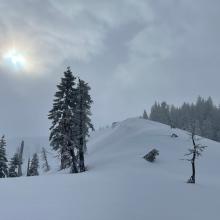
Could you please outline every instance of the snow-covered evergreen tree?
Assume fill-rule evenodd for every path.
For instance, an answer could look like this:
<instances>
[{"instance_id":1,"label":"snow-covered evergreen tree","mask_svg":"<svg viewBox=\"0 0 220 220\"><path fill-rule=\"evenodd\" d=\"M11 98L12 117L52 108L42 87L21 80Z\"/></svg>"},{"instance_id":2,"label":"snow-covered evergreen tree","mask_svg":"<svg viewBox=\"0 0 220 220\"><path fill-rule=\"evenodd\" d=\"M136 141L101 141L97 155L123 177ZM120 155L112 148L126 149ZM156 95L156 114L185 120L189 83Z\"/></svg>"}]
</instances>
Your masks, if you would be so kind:
<instances>
[{"instance_id":1,"label":"snow-covered evergreen tree","mask_svg":"<svg viewBox=\"0 0 220 220\"><path fill-rule=\"evenodd\" d=\"M0 178L4 178L8 176L8 171L7 162L6 151L5 146L6 148L6 141L4 136L4 134L0 140Z\"/></svg>"},{"instance_id":2,"label":"snow-covered evergreen tree","mask_svg":"<svg viewBox=\"0 0 220 220\"><path fill-rule=\"evenodd\" d=\"M41 157L43 161L42 167L44 170L44 172L48 172L50 169L50 168L47 157L47 152L45 148L43 146L41 153Z\"/></svg>"},{"instance_id":3,"label":"snow-covered evergreen tree","mask_svg":"<svg viewBox=\"0 0 220 220\"><path fill-rule=\"evenodd\" d=\"M18 153L15 153L13 157L11 158L9 166L8 175L10 177L17 177L18 175L18 169L19 161L19 157Z\"/></svg>"},{"instance_id":4,"label":"snow-covered evergreen tree","mask_svg":"<svg viewBox=\"0 0 220 220\"><path fill-rule=\"evenodd\" d=\"M31 162L30 157L28 158L27 169L26 176L30 176L30 171L29 173L30 169L30 166Z\"/></svg>"},{"instance_id":5,"label":"snow-covered evergreen tree","mask_svg":"<svg viewBox=\"0 0 220 220\"><path fill-rule=\"evenodd\" d=\"M150 115L150 119L156 121L170 125L173 128L178 128L183 129L189 131L191 130L191 122L194 120L196 123L196 134L213 140L220 141L220 106L215 106L211 98L205 99L199 96L196 103L183 103L181 107L176 107L172 105L170 106L164 102L160 104L161 103L155 103L152 107Z\"/></svg>"},{"instance_id":6,"label":"snow-covered evergreen tree","mask_svg":"<svg viewBox=\"0 0 220 220\"><path fill-rule=\"evenodd\" d=\"M29 176L37 176L39 175L38 171L39 165L39 161L37 153L36 152L33 156L33 158L32 158L29 170L28 174L29 172Z\"/></svg>"},{"instance_id":7,"label":"snow-covered evergreen tree","mask_svg":"<svg viewBox=\"0 0 220 220\"><path fill-rule=\"evenodd\" d=\"M77 167L76 152L75 154L76 147L76 143L74 125L75 124L73 120L74 118L74 113L76 109L76 97L75 78L72 73L69 67L64 73L64 77L61 78L61 83L57 86L58 90L55 94L55 97L52 110L49 113L48 118L52 121L52 125L50 129L51 133L50 134L50 143L53 148L53 150L57 151L61 159L61 164L60 168L63 169L69 167L72 163L72 173L78 173Z\"/></svg>"},{"instance_id":8,"label":"snow-covered evergreen tree","mask_svg":"<svg viewBox=\"0 0 220 220\"><path fill-rule=\"evenodd\" d=\"M144 110L143 114L142 118L143 116L143 119L148 119L148 116L146 110Z\"/></svg>"},{"instance_id":9,"label":"snow-covered evergreen tree","mask_svg":"<svg viewBox=\"0 0 220 220\"><path fill-rule=\"evenodd\" d=\"M18 148L18 157L19 161L18 168L18 177L22 176L22 171L23 157L24 143L24 141L22 140L20 148Z\"/></svg>"},{"instance_id":10,"label":"snow-covered evergreen tree","mask_svg":"<svg viewBox=\"0 0 220 220\"><path fill-rule=\"evenodd\" d=\"M76 110L74 116L75 129L77 136L77 143L79 159L79 171L84 173L85 169L84 158L84 154L86 147L87 138L89 135L89 129L94 130L94 128L91 122L90 115L91 117L91 108L92 100L90 94L89 95L90 89L89 84L85 82L79 78L77 88L77 93Z\"/></svg>"},{"instance_id":11,"label":"snow-covered evergreen tree","mask_svg":"<svg viewBox=\"0 0 220 220\"><path fill-rule=\"evenodd\" d=\"M154 121L156 121L169 125L170 123L170 118L169 107L166 102L162 102L161 104L156 102L154 102L156 103L152 106L150 115L150 119Z\"/></svg>"}]
</instances>

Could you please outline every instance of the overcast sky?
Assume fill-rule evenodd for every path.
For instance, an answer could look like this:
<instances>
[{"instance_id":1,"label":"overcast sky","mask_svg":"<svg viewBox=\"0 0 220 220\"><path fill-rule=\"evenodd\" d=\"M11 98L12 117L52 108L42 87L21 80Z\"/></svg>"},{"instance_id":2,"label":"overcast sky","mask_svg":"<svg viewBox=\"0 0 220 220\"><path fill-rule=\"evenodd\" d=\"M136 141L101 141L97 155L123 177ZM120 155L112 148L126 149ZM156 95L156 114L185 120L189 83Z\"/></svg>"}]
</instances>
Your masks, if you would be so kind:
<instances>
[{"instance_id":1,"label":"overcast sky","mask_svg":"<svg viewBox=\"0 0 220 220\"><path fill-rule=\"evenodd\" d=\"M59 80L67 66L71 67L72 71L89 83L92 89L91 93L94 103L92 110L94 123L97 128L128 117L139 116L145 109L149 110L155 100L161 101L165 100L169 103L180 105L183 101L195 101L198 95L206 96L212 96L216 104L220 104L220 2L216 0L165 0L68 0L15 0L11 1L1 0L0 5L0 115L0 132L10 136L47 136L49 124L47 117L48 112L52 106L52 100ZM18 68L6 62L3 56L13 47L26 58L26 66Z\"/></svg>"}]
</instances>

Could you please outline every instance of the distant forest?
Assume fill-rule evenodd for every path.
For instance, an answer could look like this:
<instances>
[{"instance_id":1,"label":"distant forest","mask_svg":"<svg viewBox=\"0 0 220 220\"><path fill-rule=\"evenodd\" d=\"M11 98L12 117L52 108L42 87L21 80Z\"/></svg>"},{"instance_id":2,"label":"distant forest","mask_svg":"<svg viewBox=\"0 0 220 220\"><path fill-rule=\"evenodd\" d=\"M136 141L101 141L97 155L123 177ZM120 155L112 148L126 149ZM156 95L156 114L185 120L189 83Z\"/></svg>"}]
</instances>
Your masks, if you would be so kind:
<instances>
[{"instance_id":1,"label":"distant forest","mask_svg":"<svg viewBox=\"0 0 220 220\"><path fill-rule=\"evenodd\" d=\"M173 128L178 128L189 131L193 122L196 126L196 134L216 141L220 141L220 107L213 104L212 98L205 99L199 96L196 103L183 103L183 105L179 107L173 105L169 105L165 102L160 103L156 102L152 107L150 112L149 119L169 125ZM143 118L148 118L146 111L144 111Z\"/></svg>"}]
</instances>

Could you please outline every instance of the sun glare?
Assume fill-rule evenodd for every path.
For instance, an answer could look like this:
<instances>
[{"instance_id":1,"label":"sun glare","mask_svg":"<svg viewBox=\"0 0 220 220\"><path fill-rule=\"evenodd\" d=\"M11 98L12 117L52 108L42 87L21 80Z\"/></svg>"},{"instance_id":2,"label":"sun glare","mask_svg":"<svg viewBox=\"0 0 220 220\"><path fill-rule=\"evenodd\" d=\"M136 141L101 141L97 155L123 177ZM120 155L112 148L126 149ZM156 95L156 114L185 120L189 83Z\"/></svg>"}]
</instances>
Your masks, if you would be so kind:
<instances>
[{"instance_id":1,"label":"sun glare","mask_svg":"<svg viewBox=\"0 0 220 220\"><path fill-rule=\"evenodd\" d=\"M9 51L4 55L5 60L10 63L15 67L24 67L26 63L26 60L22 53L19 52L15 49L13 49Z\"/></svg>"}]
</instances>

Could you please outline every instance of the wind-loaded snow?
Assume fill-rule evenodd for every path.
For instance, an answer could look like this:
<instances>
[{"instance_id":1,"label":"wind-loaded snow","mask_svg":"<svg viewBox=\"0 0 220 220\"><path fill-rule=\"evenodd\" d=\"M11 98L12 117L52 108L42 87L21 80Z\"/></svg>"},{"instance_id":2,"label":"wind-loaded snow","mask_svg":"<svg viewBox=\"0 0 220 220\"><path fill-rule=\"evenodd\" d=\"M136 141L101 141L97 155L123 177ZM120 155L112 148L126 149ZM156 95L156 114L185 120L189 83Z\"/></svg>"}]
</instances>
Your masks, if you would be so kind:
<instances>
[{"instance_id":1,"label":"wind-loaded snow","mask_svg":"<svg viewBox=\"0 0 220 220\"><path fill-rule=\"evenodd\" d=\"M219 202L220 194L220 143L205 139L198 140L208 146L202 156L196 163L197 173L195 185L185 183L192 173L190 163L182 160L192 144L187 132L176 129L172 131L169 126L147 120L135 118L126 120L117 124L112 128L103 129L92 133L88 145L88 152L86 156L87 172L79 174L70 174L66 172L57 172L58 163L56 164L54 158L50 156L53 169L49 174L36 177L27 177L0 179L0 188L1 202L0 207L1 219L8 220L70 220L142 220L192 220L218 220L220 216ZM158 149L160 154L154 163L148 162L142 158L147 153L154 148ZM173 131L177 134L178 138L170 138Z\"/></svg>"}]
</instances>

